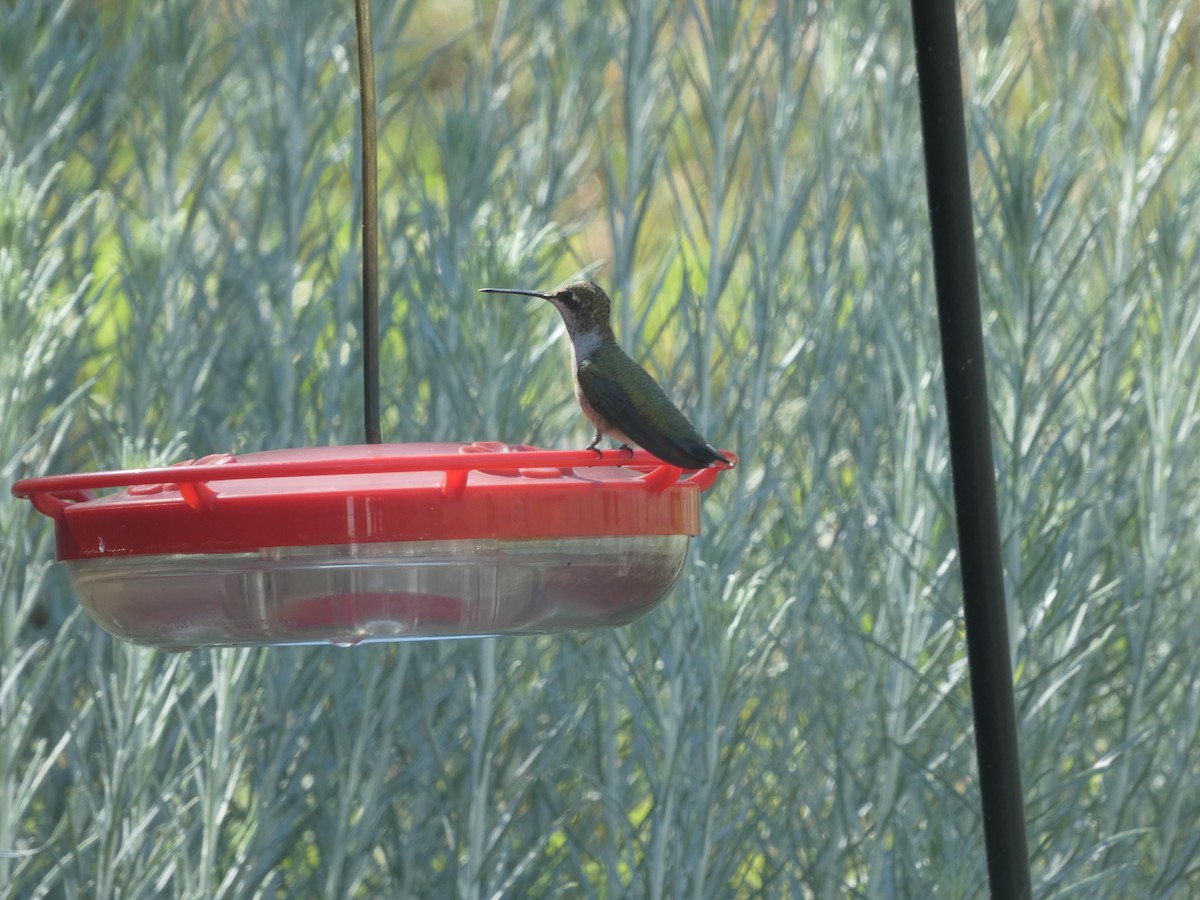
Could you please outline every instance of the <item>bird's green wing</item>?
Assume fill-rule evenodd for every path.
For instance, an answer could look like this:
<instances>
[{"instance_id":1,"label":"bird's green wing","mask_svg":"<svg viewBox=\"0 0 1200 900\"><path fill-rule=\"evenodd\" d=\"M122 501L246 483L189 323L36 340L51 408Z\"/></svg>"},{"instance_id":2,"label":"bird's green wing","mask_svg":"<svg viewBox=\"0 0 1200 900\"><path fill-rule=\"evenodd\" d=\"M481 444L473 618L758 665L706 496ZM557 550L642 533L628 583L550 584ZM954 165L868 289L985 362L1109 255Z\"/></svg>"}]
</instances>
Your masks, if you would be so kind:
<instances>
[{"instance_id":1,"label":"bird's green wing","mask_svg":"<svg viewBox=\"0 0 1200 900\"><path fill-rule=\"evenodd\" d=\"M723 458L705 441L648 374L638 366L635 372L625 371L625 380L630 381L637 395L632 394L614 380L599 373L595 367L586 362L577 369L580 387L589 404L596 412L638 445L666 462L685 468L703 468Z\"/></svg>"}]
</instances>

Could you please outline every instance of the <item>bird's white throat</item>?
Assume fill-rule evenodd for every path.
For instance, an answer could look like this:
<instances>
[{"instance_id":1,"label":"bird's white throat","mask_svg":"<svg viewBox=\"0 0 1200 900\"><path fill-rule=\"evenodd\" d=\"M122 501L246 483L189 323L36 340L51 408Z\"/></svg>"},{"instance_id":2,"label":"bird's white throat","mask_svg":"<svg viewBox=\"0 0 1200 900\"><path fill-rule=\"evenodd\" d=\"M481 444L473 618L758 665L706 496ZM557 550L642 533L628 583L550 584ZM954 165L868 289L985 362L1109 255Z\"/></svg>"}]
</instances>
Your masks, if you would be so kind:
<instances>
[{"instance_id":1,"label":"bird's white throat","mask_svg":"<svg viewBox=\"0 0 1200 900\"><path fill-rule=\"evenodd\" d=\"M602 342L600 335L594 332L588 332L574 337L571 342L573 367L577 369L581 362L586 360L598 349Z\"/></svg>"}]
</instances>

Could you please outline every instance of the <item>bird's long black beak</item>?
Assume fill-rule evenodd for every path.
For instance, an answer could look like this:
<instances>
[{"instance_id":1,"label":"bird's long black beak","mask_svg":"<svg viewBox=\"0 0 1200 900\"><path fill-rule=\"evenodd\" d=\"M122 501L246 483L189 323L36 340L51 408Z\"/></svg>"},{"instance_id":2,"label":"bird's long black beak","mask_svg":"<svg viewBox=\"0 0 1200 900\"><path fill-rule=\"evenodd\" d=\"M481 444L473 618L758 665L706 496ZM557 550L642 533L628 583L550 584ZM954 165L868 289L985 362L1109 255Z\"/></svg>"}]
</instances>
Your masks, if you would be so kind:
<instances>
[{"instance_id":1,"label":"bird's long black beak","mask_svg":"<svg viewBox=\"0 0 1200 900\"><path fill-rule=\"evenodd\" d=\"M508 294L528 296L549 300L552 295L548 292L531 290L515 289L481 288L478 292L483 293Z\"/></svg>"}]
</instances>

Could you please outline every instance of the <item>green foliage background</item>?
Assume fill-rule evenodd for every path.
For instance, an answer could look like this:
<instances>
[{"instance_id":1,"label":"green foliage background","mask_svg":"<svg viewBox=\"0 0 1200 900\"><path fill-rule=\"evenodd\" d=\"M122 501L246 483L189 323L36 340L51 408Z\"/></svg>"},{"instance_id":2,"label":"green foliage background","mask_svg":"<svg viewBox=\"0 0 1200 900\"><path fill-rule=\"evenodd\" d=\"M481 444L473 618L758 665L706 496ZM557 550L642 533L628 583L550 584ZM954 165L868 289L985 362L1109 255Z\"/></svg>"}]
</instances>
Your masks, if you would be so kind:
<instances>
[{"instance_id":1,"label":"green foliage background","mask_svg":"<svg viewBox=\"0 0 1200 900\"><path fill-rule=\"evenodd\" d=\"M375 3L382 129L385 436L392 440L497 439L576 447L588 437L569 393L559 321L548 310L475 296L482 284L549 287L587 269L612 290L622 342L664 380L707 435L745 461L706 496L704 534L673 597L644 621L616 632L435 644L164 653L118 644L83 618L54 559L50 524L7 491L19 476L158 463L211 453L359 440L357 111L351 6L298 0L9 1L0 18L0 896L450 896L475 897L984 896L986 884L959 599L909 23L906 4L703 2ZM1200 891L1200 627L1197 623L1200 218L1196 2L997 3L960 5L1003 532L1033 868L1039 896L1192 896Z\"/></svg>"}]
</instances>

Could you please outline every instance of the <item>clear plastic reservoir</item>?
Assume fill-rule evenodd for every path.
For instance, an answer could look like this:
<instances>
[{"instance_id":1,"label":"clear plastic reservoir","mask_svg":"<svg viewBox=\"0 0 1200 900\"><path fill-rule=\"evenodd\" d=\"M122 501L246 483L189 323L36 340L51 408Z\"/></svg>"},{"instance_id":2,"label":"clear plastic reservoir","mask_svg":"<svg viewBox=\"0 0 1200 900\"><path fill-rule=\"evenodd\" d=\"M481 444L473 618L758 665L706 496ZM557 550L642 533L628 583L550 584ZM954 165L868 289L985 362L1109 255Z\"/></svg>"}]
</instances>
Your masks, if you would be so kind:
<instances>
[{"instance_id":1,"label":"clear plastic reservoir","mask_svg":"<svg viewBox=\"0 0 1200 900\"><path fill-rule=\"evenodd\" d=\"M509 541L476 539L379 543L301 548L266 548L253 553L187 554L66 560L78 598L90 616L112 635L144 645L179 651L196 647L327 642L347 646L366 641L542 632L623 625L652 609L672 587L685 561L690 536L675 534Z\"/></svg>"}]
</instances>

